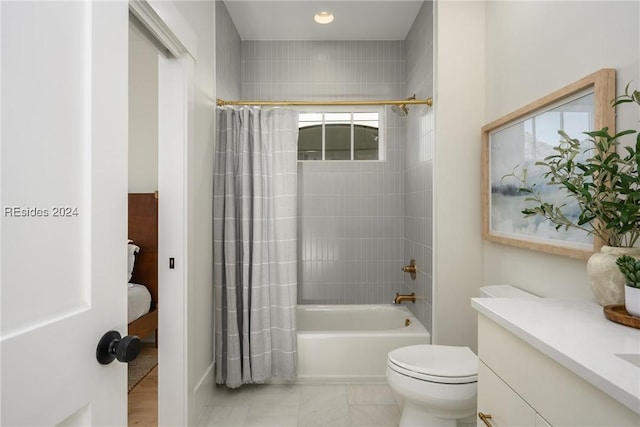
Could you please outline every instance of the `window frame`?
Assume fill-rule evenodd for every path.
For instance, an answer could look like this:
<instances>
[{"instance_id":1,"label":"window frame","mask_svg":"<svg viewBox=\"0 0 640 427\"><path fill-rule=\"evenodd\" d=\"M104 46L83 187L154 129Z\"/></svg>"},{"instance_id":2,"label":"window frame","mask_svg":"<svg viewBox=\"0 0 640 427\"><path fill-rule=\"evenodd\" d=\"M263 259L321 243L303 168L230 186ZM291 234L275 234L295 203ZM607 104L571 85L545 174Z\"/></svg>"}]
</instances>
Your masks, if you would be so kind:
<instances>
[{"instance_id":1,"label":"window frame","mask_svg":"<svg viewBox=\"0 0 640 427\"><path fill-rule=\"evenodd\" d=\"M342 106L304 106L295 108L300 113L309 113L322 114L322 159L298 159L298 162L363 162L367 163L378 162L386 162L386 109L382 106L371 106L346 105ZM325 113L347 113L351 114L350 131L350 159L326 159L326 130ZM355 159L355 138L354 131L355 125L353 117L354 113L378 113L378 158L373 160ZM300 129L299 123L297 128Z\"/></svg>"}]
</instances>

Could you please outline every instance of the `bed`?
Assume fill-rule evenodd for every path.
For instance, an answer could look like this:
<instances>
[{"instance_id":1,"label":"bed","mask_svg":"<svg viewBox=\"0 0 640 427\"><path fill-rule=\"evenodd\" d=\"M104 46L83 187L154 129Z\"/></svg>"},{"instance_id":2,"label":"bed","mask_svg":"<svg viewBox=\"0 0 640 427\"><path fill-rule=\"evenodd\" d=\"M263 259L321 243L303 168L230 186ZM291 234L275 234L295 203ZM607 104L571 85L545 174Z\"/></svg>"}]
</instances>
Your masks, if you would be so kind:
<instances>
[{"instance_id":1,"label":"bed","mask_svg":"<svg viewBox=\"0 0 640 427\"><path fill-rule=\"evenodd\" d=\"M158 338L158 202L157 193L128 193L128 238L139 249L135 255L135 262L128 285L130 303L128 312L129 316L128 335L136 335L142 339L153 333L156 347Z\"/></svg>"}]
</instances>

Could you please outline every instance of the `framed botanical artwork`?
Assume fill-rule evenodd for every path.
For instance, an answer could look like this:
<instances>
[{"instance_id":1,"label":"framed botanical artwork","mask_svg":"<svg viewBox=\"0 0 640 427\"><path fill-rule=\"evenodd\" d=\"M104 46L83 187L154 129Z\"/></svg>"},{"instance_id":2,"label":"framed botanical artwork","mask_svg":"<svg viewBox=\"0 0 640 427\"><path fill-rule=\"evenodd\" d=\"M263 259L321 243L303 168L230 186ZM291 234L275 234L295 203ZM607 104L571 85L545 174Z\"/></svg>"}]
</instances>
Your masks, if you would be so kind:
<instances>
[{"instance_id":1,"label":"framed botanical artwork","mask_svg":"<svg viewBox=\"0 0 640 427\"><path fill-rule=\"evenodd\" d=\"M610 133L615 133L615 109L610 105L615 96L615 69L602 69L482 127L482 182L483 238L498 243L581 259L586 259L599 248L599 243L588 233L582 230L566 229L556 230L555 225L537 216L525 217L522 211L530 206L525 200L529 195L518 191L519 179L525 177L528 184L534 184L547 200L556 205L564 204L567 215L579 215L577 204L558 187L546 184L542 169L535 164L552 154L562 138L557 131L562 130L572 138L579 139L587 151L591 143L583 133L608 127Z\"/></svg>"}]
</instances>

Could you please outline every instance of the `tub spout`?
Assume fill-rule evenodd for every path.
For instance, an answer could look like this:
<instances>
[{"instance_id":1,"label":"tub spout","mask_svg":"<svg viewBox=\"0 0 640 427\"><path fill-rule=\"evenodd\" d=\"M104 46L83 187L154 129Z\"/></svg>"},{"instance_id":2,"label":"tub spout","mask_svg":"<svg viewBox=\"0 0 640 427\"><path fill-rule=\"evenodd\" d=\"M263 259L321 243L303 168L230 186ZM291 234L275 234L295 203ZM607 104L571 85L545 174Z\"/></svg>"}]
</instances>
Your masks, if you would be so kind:
<instances>
[{"instance_id":1,"label":"tub spout","mask_svg":"<svg viewBox=\"0 0 640 427\"><path fill-rule=\"evenodd\" d=\"M393 301L394 304L399 304L403 302L403 301L407 301L415 303L416 295L415 297L415 292L414 292L410 294L402 294L396 293L396 295Z\"/></svg>"}]
</instances>

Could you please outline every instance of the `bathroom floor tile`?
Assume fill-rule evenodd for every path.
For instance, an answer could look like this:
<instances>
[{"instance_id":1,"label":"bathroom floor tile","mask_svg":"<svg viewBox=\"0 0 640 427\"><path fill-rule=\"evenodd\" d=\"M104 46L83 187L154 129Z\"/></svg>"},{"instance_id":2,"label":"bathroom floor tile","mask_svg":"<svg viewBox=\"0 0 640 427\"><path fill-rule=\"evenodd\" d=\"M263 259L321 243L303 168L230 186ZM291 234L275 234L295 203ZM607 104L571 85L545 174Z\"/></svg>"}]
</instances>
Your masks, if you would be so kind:
<instances>
[{"instance_id":1,"label":"bathroom floor tile","mask_svg":"<svg viewBox=\"0 0 640 427\"><path fill-rule=\"evenodd\" d=\"M300 401L300 387L296 385L253 385L252 388L254 389L251 397L251 406L260 405L271 405L275 406L284 405L299 405Z\"/></svg>"},{"instance_id":2,"label":"bathroom floor tile","mask_svg":"<svg viewBox=\"0 0 640 427\"><path fill-rule=\"evenodd\" d=\"M285 403L275 404L265 404L261 403L257 404L252 403L249 409L244 426L247 427L297 427L298 421L298 414L299 406L296 404Z\"/></svg>"},{"instance_id":3,"label":"bathroom floor tile","mask_svg":"<svg viewBox=\"0 0 640 427\"><path fill-rule=\"evenodd\" d=\"M395 405L396 403L392 392L387 384L350 384L347 386L348 402L351 405Z\"/></svg>"},{"instance_id":4,"label":"bathroom floor tile","mask_svg":"<svg viewBox=\"0 0 640 427\"><path fill-rule=\"evenodd\" d=\"M300 408L297 426L300 427L350 427L350 419L348 406L345 404L332 407Z\"/></svg>"},{"instance_id":5,"label":"bathroom floor tile","mask_svg":"<svg viewBox=\"0 0 640 427\"><path fill-rule=\"evenodd\" d=\"M349 427L349 413L347 401L346 387L343 385L303 385L301 388L301 399L299 411L298 422L298 427L324 427L328 426L337 427Z\"/></svg>"},{"instance_id":6,"label":"bathroom floor tile","mask_svg":"<svg viewBox=\"0 0 640 427\"><path fill-rule=\"evenodd\" d=\"M244 427L247 416L249 410L249 406L208 406L205 412L197 424L198 427Z\"/></svg>"},{"instance_id":7,"label":"bathroom floor tile","mask_svg":"<svg viewBox=\"0 0 640 427\"><path fill-rule=\"evenodd\" d=\"M213 404L217 406L248 406L254 391L252 388L243 386L235 389L231 389L223 386L215 386L213 393Z\"/></svg>"},{"instance_id":8,"label":"bathroom floor tile","mask_svg":"<svg viewBox=\"0 0 640 427\"><path fill-rule=\"evenodd\" d=\"M396 405L350 405L349 408L351 426L356 427L372 426L387 427L394 427L398 426L400 419L400 411Z\"/></svg>"},{"instance_id":9,"label":"bathroom floor tile","mask_svg":"<svg viewBox=\"0 0 640 427\"><path fill-rule=\"evenodd\" d=\"M331 400L329 401L340 400L346 403L347 399L347 385L319 384L318 385L312 384L300 385L300 405L317 403L320 401L324 401Z\"/></svg>"},{"instance_id":10,"label":"bathroom floor tile","mask_svg":"<svg viewBox=\"0 0 640 427\"><path fill-rule=\"evenodd\" d=\"M247 385L234 389L216 386L211 402L196 425L200 427L357 427L397 427L400 417L400 411L387 384L373 383L371 384L337 384Z\"/></svg>"}]
</instances>

